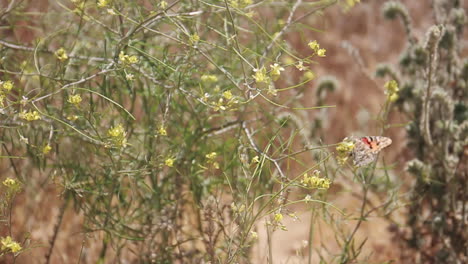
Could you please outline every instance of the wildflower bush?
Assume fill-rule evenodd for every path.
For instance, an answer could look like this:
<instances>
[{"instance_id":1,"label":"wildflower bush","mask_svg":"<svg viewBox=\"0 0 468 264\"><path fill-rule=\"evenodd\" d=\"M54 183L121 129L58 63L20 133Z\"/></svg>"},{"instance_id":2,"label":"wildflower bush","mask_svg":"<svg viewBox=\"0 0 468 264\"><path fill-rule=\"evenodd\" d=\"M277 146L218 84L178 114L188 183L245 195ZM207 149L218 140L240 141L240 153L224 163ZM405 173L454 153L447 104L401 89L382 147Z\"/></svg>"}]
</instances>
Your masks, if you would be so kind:
<instances>
[{"instance_id":1,"label":"wildflower bush","mask_svg":"<svg viewBox=\"0 0 468 264\"><path fill-rule=\"evenodd\" d=\"M317 81L314 65L332 56L318 40L305 38L316 30L302 21L319 13L337 2L347 11L359 1L254 1L248 0L166 1L73 0L47 4L47 11L30 12L26 4L14 1L0 10L1 21L8 26L8 37L0 39L1 166L8 178L2 178L0 259L17 260L45 247L45 263L52 263L58 246L66 213L72 211L82 220L73 251L80 253L76 262L109 263L130 261L140 263L248 263L257 257L259 236L266 230L268 262L273 262L272 235L276 232L287 232L286 219L299 219L293 206L302 205L311 215L308 243L303 245L310 264L313 255L323 263L354 263L368 260L362 253L367 241L355 238L361 226L375 211L387 218L397 207L397 186L388 174L392 167L385 162L357 168L349 160L354 145L347 141L334 145L324 145L321 140L327 134L320 114L334 106L325 104L327 95L339 89L336 79L321 76ZM446 113L426 102L437 93L432 87L427 98L421 102L415 97L406 102L408 87L425 89L422 73L427 68L421 67L419 71L412 69L417 78L379 68L379 74L394 73L382 89L387 95L377 119L379 135L384 135L389 127L388 116L395 109L417 114L422 109ZM60 204L50 237L40 238L16 231L13 220L18 194L33 202L37 187L56 194ZM448 174L440 167L440 174L434 174L432 166L442 152L427 142L443 130L424 138L424 128L417 138L418 162L429 180L456 174L457 170L447 164L453 174ZM337 180L357 187L361 204L358 213L328 202L328 193ZM334 231L339 250L331 251L324 246L312 244L321 220ZM457 141L446 141L442 147L460 159L460 142L457 149L452 143L462 141L462 121L449 126L457 131ZM436 27L440 34L431 43L432 51L439 50L448 28ZM287 39L288 33L300 36L303 49L294 49ZM425 112L425 119L430 129L436 126L437 115ZM306 88L314 84L314 100L301 100ZM455 73L462 75L467 70L460 66L445 83L454 83ZM383 204L373 204L369 197L385 194ZM428 63L435 65L428 49L422 48ZM463 102L459 92L451 94L453 102ZM409 226L423 228L420 219ZM429 76L436 76L436 66ZM460 112L461 104L452 108ZM447 128L444 122L437 129Z\"/></svg>"}]
</instances>

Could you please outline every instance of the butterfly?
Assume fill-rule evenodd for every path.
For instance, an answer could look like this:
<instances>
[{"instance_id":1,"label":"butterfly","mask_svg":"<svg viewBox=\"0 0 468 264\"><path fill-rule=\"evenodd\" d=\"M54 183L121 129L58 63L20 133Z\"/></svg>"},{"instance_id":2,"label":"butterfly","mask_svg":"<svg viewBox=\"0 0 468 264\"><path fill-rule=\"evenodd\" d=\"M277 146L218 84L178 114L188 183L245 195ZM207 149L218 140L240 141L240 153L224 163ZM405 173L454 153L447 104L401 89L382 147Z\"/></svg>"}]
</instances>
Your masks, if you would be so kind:
<instances>
[{"instance_id":1,"label":"butterfly","mask_svg":"<svg viewBox=\"0 0 468 264\"><path fill-rule=\"evenodd\" d=\"M354 147L351 152L351 156L353 159L354 166L358 167L365 166L375 161L380 151L391 144L392 140L388 137L376 136L372 136L358 137L352 136L344 139L346 141L350 141L354 143Z\"/></svg>"}]
</instances>

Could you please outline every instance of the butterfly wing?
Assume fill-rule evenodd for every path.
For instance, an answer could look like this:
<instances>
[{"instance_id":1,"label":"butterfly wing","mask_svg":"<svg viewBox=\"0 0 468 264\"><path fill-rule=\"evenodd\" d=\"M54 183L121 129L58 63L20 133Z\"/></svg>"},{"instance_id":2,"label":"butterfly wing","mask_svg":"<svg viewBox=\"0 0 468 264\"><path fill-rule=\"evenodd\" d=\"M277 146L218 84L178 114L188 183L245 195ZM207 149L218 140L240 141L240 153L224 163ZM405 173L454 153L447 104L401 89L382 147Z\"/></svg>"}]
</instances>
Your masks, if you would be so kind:
<instances>
[{"instance_id":1,"label":"butterfly wing","mask_svg":"<svg viewBox=\"0 0 468 264\"><path fill-rule=\"evenodd\" d=\"M390 145L393 142L390 138L378 136L369 136L365 137L353 137L351 138L355 145L355 146L351 154L353 158L353 164L357 167L365 166L375 161L377 157L379 152L384 148Z\"/></svg>"}]
</instances>

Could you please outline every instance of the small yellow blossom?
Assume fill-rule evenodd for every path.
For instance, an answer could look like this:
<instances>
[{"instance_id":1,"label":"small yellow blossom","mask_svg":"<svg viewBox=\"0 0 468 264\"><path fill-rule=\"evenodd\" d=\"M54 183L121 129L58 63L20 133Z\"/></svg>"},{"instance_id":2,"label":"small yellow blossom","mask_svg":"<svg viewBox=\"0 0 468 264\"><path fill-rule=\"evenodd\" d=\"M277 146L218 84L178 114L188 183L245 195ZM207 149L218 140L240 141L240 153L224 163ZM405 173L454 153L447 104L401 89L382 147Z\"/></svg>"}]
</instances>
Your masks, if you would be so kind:
<instances>
[{"instance_id":1,"label":"small yellow blossom","mask_svg":"<svg viewBox=\"0 0 468 264\"><path fill-rule=\"evenodd\" d=\"M117 15L117 14L113 8L109 8L106 10L108 14L113 15Z\"/></svg>"},{"instance_id":2,"label":"small yellow blossom","mask_svg":"<svg viewBox=\"0 0 468 264\"><path fill-rule=\"evenodd\" d=\"M385 94L386 94L389 101L391 102L395 102L399 97L398 92L399 94L399 89L398 84L395 80L391 80L384 85L385 90Z\"/></svg>"},{"instance_id":3,"label":"small yellow blossom","mask_svg":"<svg viewBox=\"0 0 468 264\"><path fill-rule=\"evenodd\" d=\"M303 71L308 69L307 66L306 67L303 63L303 61L298 61L295 66L299 71Z\"/></svg>"},{"instance_id":4,"label":"small yellow blossom","mask_svg":"<svg viewBox=\"0 0 468 264\"><path fill-rule=\"evenodd\" d=\"M161 1L159 4L162 9L166 9L168 5L169 4L165 1Z\"/></svg>"},{"instance_id":5,"label":"small yellow blossom","mask_svg":"<svg viewBox=\"0 0 468 264\"><path fill-rule=\"evenodd\" d=\"M119 125L115 126L108 130L108 135L112 137L120 137L125 134L124 128L123 128L122 124L117 124Z\"/></svg>"},{"instance_id":6,"label":"small yellow blossom","mask_svg":"<svg viewBox=\"0 0 468 264\"><path fill-rule=\"evenodd\" d=\"M14 253L19 252L22 248L18 242L13 241L13 239L9 236L2 238L0 242L1 244L1 250L5 250L7 249Z\"/></svg>"},{"instance_id":7,"label":"small yellow blossom","mask_svg":"<svg viewBox=\"0 0 468 264\"><path fill-rule=\"evenodd\" d=\"M3 181L3 185L15 191L19 189L21 186L20 182L17 181L17 180L10 178L8 178Z\"/></svg>"},{"instance_id":8,"label":"small yellow blossom","mask_svg":"<svg viewBox=\"0 0 468 264\"><path fill-rule=\"evenodd\" d=\"M19 117L28 121L33 121L41 119L41 118L38 112L36 111L30 111L28 112L24 111L20 113L19 112Z\"/></svg>"},{"instance_id":9,"label":"small yellow blossom","mask_svg":"<svg viewBox=\"0 0 468 264\"><path fill-rule=\"evenodd\" d=\"M167 158L165 161L165 165L169 167L173 167L174 163L175 160L172 158Z\"/></svg>"},{"instance_id":10,"label":"small yellow blossom","mask_svg":"<svg viewBox=\"0 0 468 264\"><path fill-rule=\"evenodd\" d=\"M269 83L270 80L266 73L266 69L263 67L259 69L254 69L255 75L253 75L253 77L255 80L257 84L264 83Z\"/></svg>"},{"instance_id":11,"label":"small yellow blossom","mask_svg":"<svg viewBox=\"0 0 468 264\"><path fill-rule=\"evenodd\" d=\"M276 81L280 76L281 72L282 71L286 70L277 63L276 63L272 65L270 65L271 71L270 70L270 75L272 78L272 79Z\"/></svg>"},{"instance_id":12,"label":"small yellow blossom","mask_svg":"<svg viewBox=\"0 0 468 264\"><path fill-rule=\"evenodd\" d=\"M258 238L258 236L257 232L253 231L250 231L250 235L253 240L254 238L254 240Z\"/></svg>"},{"instance_id":13,"label":"small yellow blossom","mask_svg":"<svg viewBox=\"0 0 468 264\"><path fill-rule=\"evenodd\" d=\"M11 89L15 86L14 85L12 81L7 81L3 82L4 83L0 82L2 85L2 88L8 92L12 90Z\"/></svg>"},{"instance_id":14,"label":"small yellow blossom","mask_svg":"<svg viewBox=\"0 0 468 264\"><path fill-rule=\"evenodd\" d=\"M223 97L228 100L231 100L233 97L232 93L229 89L228 91L223 92Z\"/></svg>"},{"instance_id":15,"label":"small yellow blossom","mask_svg":"<svg viewBox=\"0 0 468 264\"><path fill-rule=\"evenodd\" d=\"M213 83L218 81L218 79L216 75L202 75L201 77L201 81L205 83Z\"/></svg>"},{"instance_id":16,"label":"small yellow blossom","mask_svg":"<svg viewBox=\"0 0 468 264\"><path fill-rule=\"evenodd\" d=\"M330 186L331 182L329 179L325 178L321 178L319 177L320 173L320 171L316 170L312 173L314 174L310 176L306 173L305 173L303 178L301 181L301 182L305 187L310 188L328 189Z\"/></svg>"},{"instance_id":17,"label":"small yellow blossom","mask_svg":"<svg viewBox=\"0 0 468 264\"><path fill-rule=\"evenodd\" d=\"M252 159L252 163L259 163L260 161L260 160L259 156L254 156Z\"/></svg>"},{"instance_id":18,"label":"small yellow blossom","mask_svg":"<svg viewBox=\"0 0 468 264\"><path fill-rule=\"evenodd\" d=\"M278 89L276 89L273 85L269 85L267 92L268 95L277 96L278 94Z\"/></svg>"},{"instance_id":19,"label":"small yellow blossom","mask_svg":"<svg viewBox=\"0 0 468 264\"><path fill-rule=\"evenodd\" d=\"M126 74L125 78L127 79L125 80L132 81L135 79L133 74L128 73L129 74Z\"/></svg>"},{"instance_id":20,"label":"small yellow blossom","mask_svg":"<svg viewBox=\"0 0 468 264\"><path fill-rule=\"evenodd\" d=\"M97 6L100 8L102 8L106 7L110 4L110 0L98 0Z\"/></svg>"},{"instance_id":21,"label":"small yellow blossom","mask_svg":"<svg viewBox=\"0 0 468 264\"><path fill-rule=\"evenodd\" d=\"M212 160L216 158L217 157L217 153L216 152L212 152L210 153L205 155L206 158Z\"/></svg>"},{"instance_id":22,"label":"small yellow blossom","mask_svg":"<svg viewBox=\"0 0 468 264\"><path fill-rule=\"evenodd\" d=\"M131 55L126 55L122 50L119 54L119 62L123 64L124 65L129 65L134 64L139 62L138 57L134 55L130 56Z\"/></svg>"},{"instance_id":23,"label":"small yellow blossom","mask_svg":"<svg viewBox=\"0 0 468 264\"><path fill-rule=\"evenodd\" d=\"M198 34L197 33L193 33L195 34L190 35L189 39L192 45L193 45L197 44L200 40L200 38Z\"/></svg>"},{"instance_id":24,"label":"small yellow blossom","mask_svg":"<svg viewBox=\"0 0 468 264\"><path fill-rule=\"evenodd\" d=\"M354 142L346 138L341 142L340 142L336 148L337 152L337 159L339 164L341 165L345 164L349 157L355 146Z\"/></svg>"},{"instance_id":25,"label":"small yellow blossom","mask_svg":"<svg viewBox=\"0 0 468 264\"><path fill-rule=\"evenodd\" d=\"M326 49L322 49L324 48L317 50L317 55L320 57L325 57L325 55Z\"/></svg>"},{"instance_id":26,"label":"small yellow blossom","mask_svg":"<svg viewBox=\"0 0 468 264\"><path fill-rule=\"evenodd\" d=\"M309 42L308 45L311 49L317 52L317 51L320 47L320 46L316 40Z\"/></svg>"},{"instance_id":27,"label":"small yellow blossom","mask_svg":"<svg viewBox=\"0 0 468 264\"><path fill-rule=\"evenodd\" d=\"M76 121L79 117L76 115L69 115L65 118L67 118L67 120L72 121Z\"/></svg>"},{"instance_id":28,"label":"small yellow blossom","mask_svg":"<svg viewBox=\"0 0 468 264\"><path fill-rule=\"evenodd\" d=\"M277 222L281 222L283 218L283 215L280 213L276 213L274 217L274 220Z\"/></svg>"},{"instance_id":29,"label":"small yellow blossom","mask_svg":"<svg viewBox=\"0 0 468 264\"><path fill-rule=\"evenodd\" d=\"M305 196L304 200L306 203L311 202L313 201L312 196L308 194L308 195Z\"/></svg>"},{"instance_id":30,"label":"small yellow blossom","mask_svg":"<svg viewBox=\"0 0 468 264\"><path fill-rule=\"evenodd\" d=\"M55 53L56 58L60 61L64 61L68 59L68 56L65 49L63 48L59 48L61 49L58 49Z\"/></svg>"},{"instance_id":31,"label":"small yellow blossom","mask_svg":"<svg viewBox=\"0 0 468 264\"><path fill-rule=\"evenodd\" d=\"M44 155L48 154L51 150L53 148L48 144L44 146L42 151Z\"/></svg>"},{"instance_id":32,"label":"small yellow blossom","mask_svg":"<svg viewBox=\"0 0 468 264\"><path fill-rule=\"evenodd\" d=\"M120 147L125 147L127 143L126 137L126 133L122 125L123 124L118 124L107 131L108 134L111 138L112 142L116 145Z\"/></svg>"},{"instance_id":33,"label":"small yellow blossom","mask_svg":"<svg viewBox=\"0 0 468 264\"><path fill-rule=\"evenodd\" d=\"M76 106L78 106L82 101L82 99L80 95L78 94L74 95L71 95L69 96L67 101L72 104Z\"/></svg>"},{"instance_id":34,"label":"small yellow blossom","mask_svg":"<svg viewBox=\"0 0 468 264\"><path fill-rule=\"evenodd\" d=\"M163 136L167 136L167 131L165 127L161 125L158 129L157 132L159 135Z\"/></svg>"}]
</instances>

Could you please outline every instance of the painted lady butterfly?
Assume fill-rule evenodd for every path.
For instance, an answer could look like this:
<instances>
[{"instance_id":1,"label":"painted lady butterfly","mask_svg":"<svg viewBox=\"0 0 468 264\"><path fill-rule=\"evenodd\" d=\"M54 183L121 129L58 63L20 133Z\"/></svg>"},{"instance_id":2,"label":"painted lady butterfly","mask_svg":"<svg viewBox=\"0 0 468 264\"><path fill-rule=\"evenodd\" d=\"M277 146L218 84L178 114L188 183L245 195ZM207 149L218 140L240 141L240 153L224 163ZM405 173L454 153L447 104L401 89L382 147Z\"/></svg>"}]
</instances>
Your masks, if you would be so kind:
<instances>
[{"instance_id":1,"label":"painted lady butterfly","mask_svg":"<svg viewBox=\"0 0 468 264\"><path fill-rule=\"evenodd\" d=\"M372 136L358 137L352 136L344 139L344 141L350 141L354 143L354 147L351 153L354 163L354 165L358 167L365 166L371 163L376 160L378 153L384 148L388 146L392 143L391 139L387 137L377 136Z\"/></svg>"}]
</instances>

